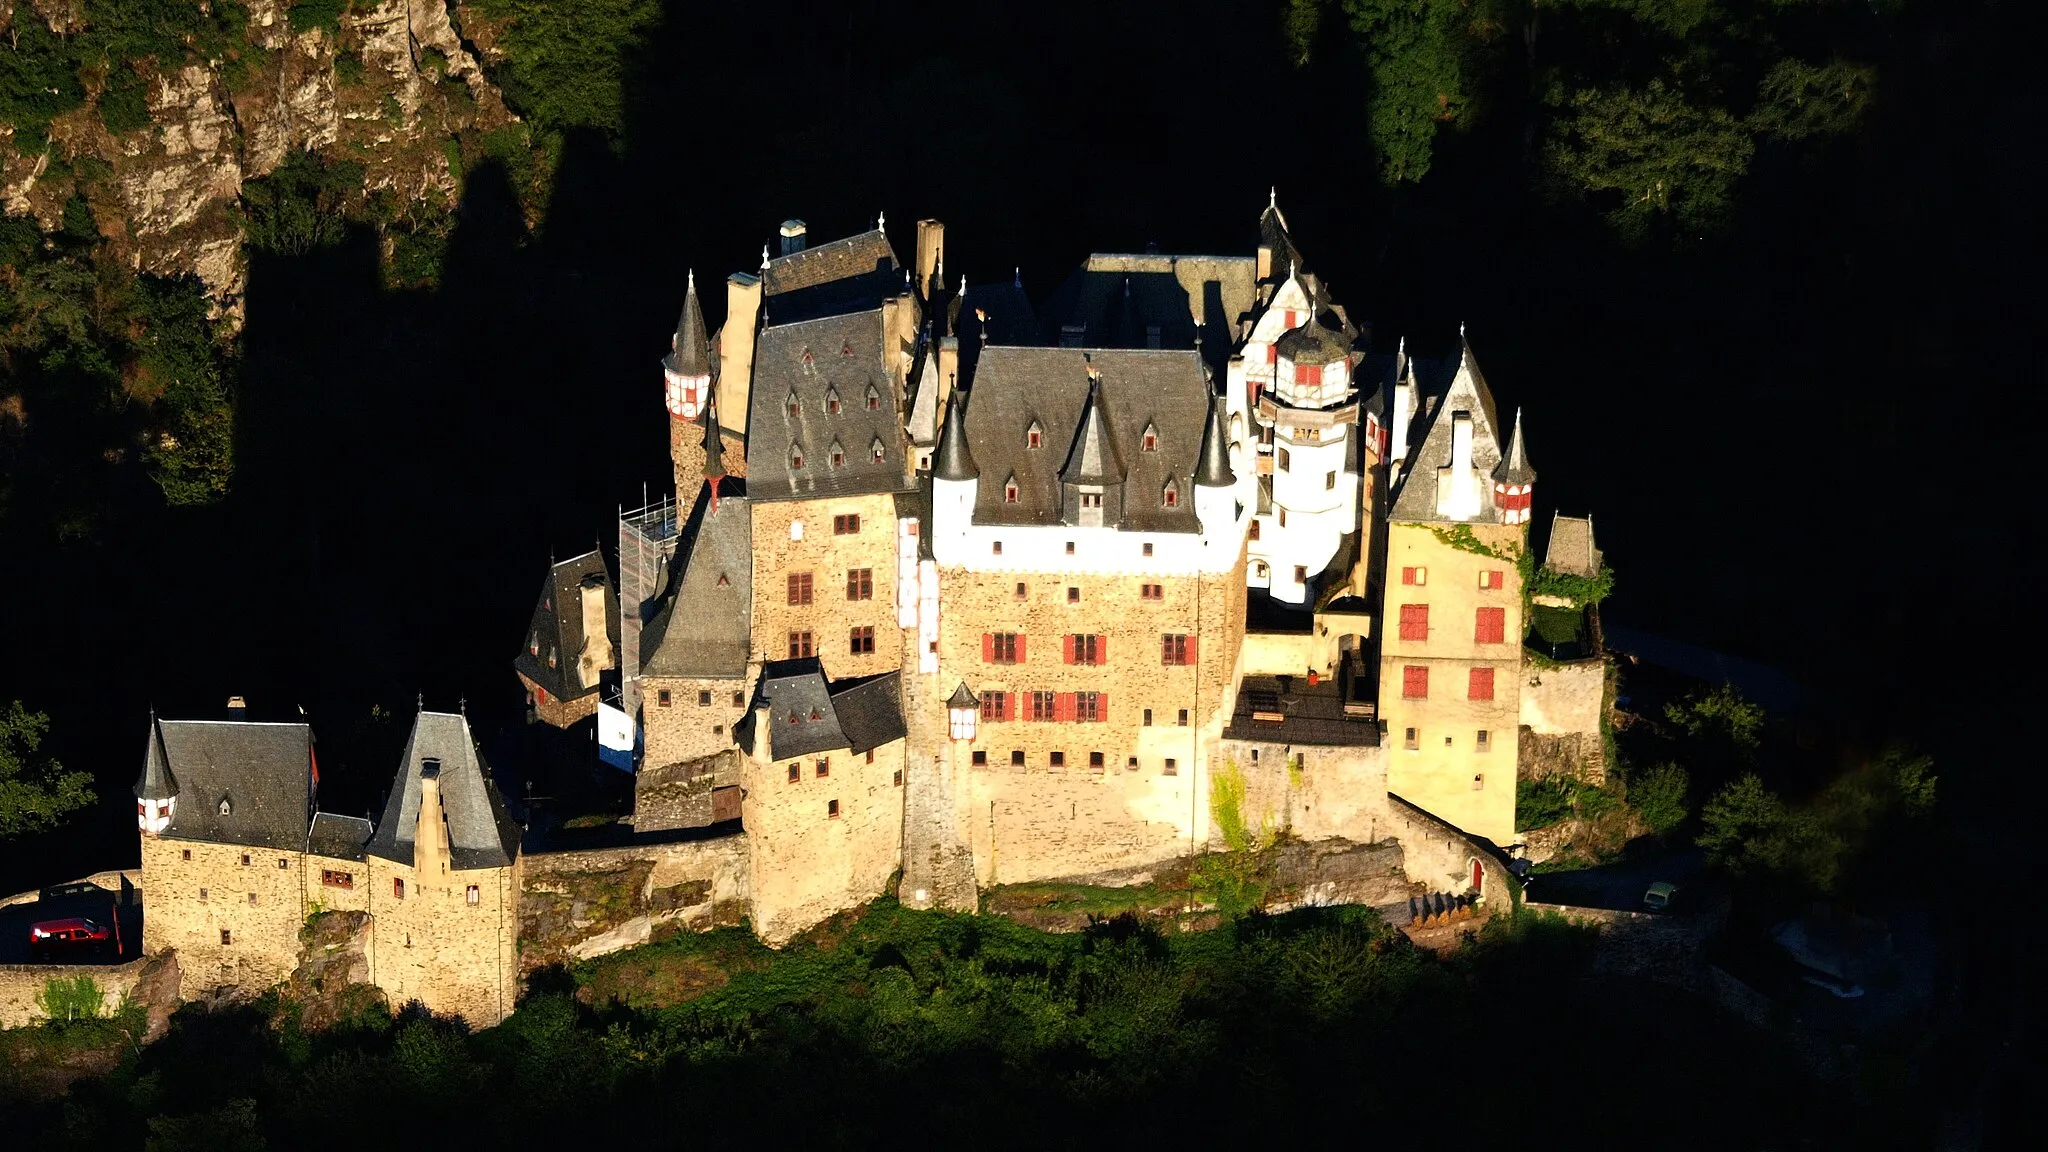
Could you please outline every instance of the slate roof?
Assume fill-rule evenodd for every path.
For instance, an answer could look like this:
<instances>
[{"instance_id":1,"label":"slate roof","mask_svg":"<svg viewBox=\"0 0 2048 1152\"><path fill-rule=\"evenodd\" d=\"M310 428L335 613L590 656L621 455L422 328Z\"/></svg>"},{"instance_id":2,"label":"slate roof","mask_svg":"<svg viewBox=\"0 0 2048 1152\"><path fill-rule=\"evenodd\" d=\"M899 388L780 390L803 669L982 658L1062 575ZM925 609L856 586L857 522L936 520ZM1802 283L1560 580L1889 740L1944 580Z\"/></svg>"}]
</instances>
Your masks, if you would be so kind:
<instances>
[{"instance_id":1,"label":"slate roof","mask_svg":"<svg viewBox=\"0 0 2048 1152\"><path fill-rule=\"evenodd\" d=\"M340 859L359 861L366 859L366 847L373 834L373 826L367 819L324 812L315 814L307 839L307 851L313 854Z\"/></svg>"},{"instance_id":2,"label":"slate roof","mask_svg":"<svg viewBox=\"0 0 2048 1152\"><path fill-rule=\"evenodd\" d=\"M1237 340L1239 323L1257 305L1256 262L1252 258L1192 255L1096 253L1089 256L1047 302L1041 329L1043 345L1060 346L1070 326L1081 325L1080 346L1095 348L1148 348L1150 326L1159 327L1159 349L1192 349L1199 334L1204 356L1214 371L1221 372Z\"/></svg>"},{"instance_id":3,"label":"slate roof","mask_svg":"<svg viewBox=\"0 0 2048 1152\"><path fill-rule=\"evenodd\" d=\"M748 495L762 502L902 491L912 486L900 390L890 366L892 350L880 309L807 321L775 324L761 332L756 353L748 425ZM868 409L865 396L872 385L881 400L876 410ZM843 453L843 464L834 468L829 455L836 443ZM802 447L803 468L793 468L792 446ZM840 402L839 414L829 412L828 398L835 390ZM790 417L787 403L795 395L800 414ZM879 439L883 457L877 462L871 447Z\"/></svg>"},{"instance_id":4,"label":"slate roof","mask_svg":"<svg viewBox=\"0 0 2048 1152\"><path fill-rule=\"evenodd\" d=\"M963 356L970 344L978 345L985 333L988 343L1002 345L1034 345L1042 342L1042 333L1038 317L1019 279L1010 282L980 283L970 285L963 295L963 305L957 328L962 338Z\"/></svg>"},{"instance_id":5,"label":"slate roof","mask_svg":"<svg viewBox=\"0 0 2048 1152\"><path fill-rule=\"evenodd\" d=\"M1277 677L1250 674L1243 678L1233 715L1222 736L1227 740L1326 746L1376 747L1380 740L1377 722L1371 715L1346 713L1344 691L1336 681L1326 679L1311 688L1303 677L1290 677L1284 689ZM1360 703L1372 703L1370 685L1361 682L1351 695Z\"/></svg>"},{"instance_id":6,"label":"slate roof","mask_svg":"<svg viewBox=\"0 0 2048 1152\"><path fill-rule=\"evenodd\" d=\"M1568 517L1555 512L1546 548L1544 565L1554 571L1589 578L1597 575L1603 563L1603 554L1596 544L1591 517Z\"/></svg>"},{"instance_id":7,"label":"slate roof","mask_svg":"<svg viewBox=\"0 0 2048 1152\"><path fill-rule=\"evenodd\" d=\"M1402 474L1389 515L1392 520L1408 522L1444 521L1437 511L1438 469L1450 464L1454 413L1470 412L1473 425L1472 463L1481 476L1478 522L1497 519L1490 477L1503 459L1494 399L1468 345L1461 344L1461 355L1449 384L1439 391L1425 383L1426 374L1417 363L1418 403L1429 405L1428 430Z\"/></svg>"},{"instance_id":8,"label":"slate roof","mask_svg":"<svg viewBox=\"0 0 2048 1152\"><path fill-rule=\"evenodd\" d=\"M745 677L750 653L752 548L749 500L743 496L721 494L714 514L710 499L700 499L684 529L676 553L683 560L673 569L669 589L653 613L642 636L642 675L724 679Z\"/></svg>"},{"instance_id":9,"label":"slate roof","mask_svg":"<svg viewBox=\"0 0 2048 1152\"><path fill-rule=\"evenodd\" d=\"M938 447L934 457L932 474L935 479L953 481L973 480L978 476L978 470L967 442L964 414L966 395L965 390L956 390L951 396L945 421L940 428Z\"/></svg>"},{"instance_id":10,"label":"slate roof","mask_svg":"<svg viewBox=\"0 0 2048 1152\"><path fill-rule=\"evenodd\" d=\"M906 736L906 725L902 714L900 676L898 672L891 671L833 691L831 703L852 754L860 755Z\"/></svg>"},{"instance_id":11,"label":"slate roof","mask_svg":"<svg viewBox=\"0 0 2048 1152\"><path fill-rule=\"evenodd\" d=\"M559 699L573 700L599 690L596 680L587 686L577 683L577 663L585 644L580 589L586 578L603 581L607 631L614 662L620 638L619 607L615 588L601 553L594 551L554 564L545 580L525 641L515 659L515 669ZM548 665L551 651L555 657L553 668Z\"/></svg>"},{"instance_id":12,"label":"slate roof","mask_svg":"<svg viewBox=\"0 0 2048 1152\"><path fill-rule=\"evenodd\" d=\"M1211 393L1200 359L1191 351L1098 350L991 347L983 354L964 423L969 451L981 478L973 519L978 524L1055 525L1079 520L1060 475L1073 459L1091 392L1090 366L1100 374L1100 429L1125 477L1105 490L1103 525L1129 530L1198 532L1189 480L1196 470ZM1170 476L1182 487L1177 507L1164 508L1161 494ZM1146 426L1157 426L1158 451L1141 451ZM1043 430L1040 449L1027 448L1027 431L1035 421ZM1020 493L1017 504L1005 502L1005 481L1014 476Z\"/></svg>"},{"instance_id":13,"label":"slate roof","mask_svg":"<svg viewBox=\"0 0 2048 1152\"><path fill-rule=\"evenodd\" d=\"M894 671L856 681L843 681L835 688L826 681L820 661L813 659L771 661L764 666L756 700L767 703L771 727L769 749L774 760L804 757L843 748L856 755L905 737L899 674ZM748 717L735 726L735 741L742 746L750 746L756 713L750 710Z\"/></svg>"},{"instance_id":14,"label":"slate roof","mask_svg":"<svg viewBox=\"0 0 2048 1152\"><path fill-rule=\"evenodd\" d=\"M900 295L904 289L902 268L884 232L872 230L769 260L763 274L764 310L771 325L874 309L884 299Z\"/></svg>"},{"instance_id":15,"label":"slate roof","mask_svg":"<svg viewBox=\"0 0 2048 1152\"><path fill-rule=\"evenodd\" d=\"M692 271L689 275L684 305L672 340L671 350L663 366L683 376L708 376L712 374L711 359L705 325Z\"/></svg>"},{"instance_id":16,"label":"slate roof","mask_svg":"<svg viewBox=\"0 0 2048 1152\"><path fill-rule=\"evenodd\" d=\"M150 781L149 759L162 758L158 766L172 783L177 798L171 822L162 836L275 849L302 850L309 825L311 729L304 723L255 723L243 721L191 721L159 720L154 723L139 791ZM223 799L228 801L229 812L219 811Z\"/></svg>"},{"instance_id":17,"label":"slate roof","mask_svg":"<svg viewBox=\"0 0 2048 1152\"><path fill-rule=\"evenodd\" d=\"M451 842L451 866L457 870L508 866L516 854L521 835L490 778L463 715L419 712L376 831L364 850L370 855L412 865L421 799L420 774L422 761L435 758L440 762L439 786Z\"/></svg>"},{"instance_id":18,"label":"slate roof","mask_svg":"<svg viewBox=\"0 0 2048 1152\"><path fill-rule=\"evenodd\" d=\"M1522 425L1522 414L1518 408L1515 418L1509 448L1493 475L1494 479L1501 483L1515 485L1526 485L1535 483L1537 475L1527 458Z\"/></svg>"}]
</instances>

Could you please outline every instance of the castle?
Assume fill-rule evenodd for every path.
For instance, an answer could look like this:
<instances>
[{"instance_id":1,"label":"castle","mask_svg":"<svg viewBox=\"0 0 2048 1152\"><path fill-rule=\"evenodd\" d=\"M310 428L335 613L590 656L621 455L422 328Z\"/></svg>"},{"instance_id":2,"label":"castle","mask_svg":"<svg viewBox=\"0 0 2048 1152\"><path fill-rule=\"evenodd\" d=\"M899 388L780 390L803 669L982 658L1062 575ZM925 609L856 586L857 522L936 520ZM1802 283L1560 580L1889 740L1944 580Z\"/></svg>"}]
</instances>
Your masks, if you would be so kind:
<instances>
[{"instance_id":1,"label":"castle","mask_svg":"<svg viewBox=\"0 0 2048 1152\"><path fill-rule=\"evenodd\" d=\"M1490 891L1498 847L1514 843L1517 763L1532 753L1592 757L1604 705L1599 661L1531 667L1523 646L1533 483L1519 415L1504 421L1468 344L1437 361L1374 345L1297 250L1277 203L1268 203L1247 256L1096 254L1036 308L1018 278L991 286L946 279L944 225L920 220L912 266L901 265L883 227L814 247L793 219L756 270L726 278L724 324L709 330L693 273L662 370L676 496L619 517L616 575L597 551L552 565L514 667L536 718L563 728L595 715L607 760L636 774L632 835L652 845L687 834L722 851L652 866L740 899L756 932L775 944L898 883L904 904L972 910L989 886L1056 879L1122 884L1222 844L1215 795L1242 795L1235 819L1310 842L1402 843L1409 878L1434 890ZM339 820L309 805L310 737L302 725L155 722L139 796L150 941L179 948L202 982L275 980L291 954L279 940L313 907L362 909L375 920L372 983L489 1022L506 1012L527 947L518 906L542 891L460 717L422 712L381 822ZM1589 521L1557 518L1550 561L1574 573L1601 565Z\"/></svg>"}]
</instances>

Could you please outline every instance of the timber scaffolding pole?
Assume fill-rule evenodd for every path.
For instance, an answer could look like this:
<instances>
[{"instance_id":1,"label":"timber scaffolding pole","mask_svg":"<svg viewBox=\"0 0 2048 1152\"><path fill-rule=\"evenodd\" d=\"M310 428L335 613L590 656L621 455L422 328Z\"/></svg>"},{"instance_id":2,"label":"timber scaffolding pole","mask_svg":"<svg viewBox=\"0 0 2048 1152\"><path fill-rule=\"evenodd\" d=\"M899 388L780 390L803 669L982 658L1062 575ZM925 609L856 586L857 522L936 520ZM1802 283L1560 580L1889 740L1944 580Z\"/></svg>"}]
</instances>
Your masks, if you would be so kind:
<instances>
[{"instance_id":1,"label":"timber scaffolding pole","mask_svg":"<svg viewBox=\"0 0 2048 1152\"><path fill-rule=\"evenodd\" d=\"M619 559L620 663L621 707L638 725L641 701L640 682L641 655L640 644L644 612L661 591L666 563L671 560L680 528L677 501L667 496L630 513L619 509Z\"/></svg>"}]
</instances>

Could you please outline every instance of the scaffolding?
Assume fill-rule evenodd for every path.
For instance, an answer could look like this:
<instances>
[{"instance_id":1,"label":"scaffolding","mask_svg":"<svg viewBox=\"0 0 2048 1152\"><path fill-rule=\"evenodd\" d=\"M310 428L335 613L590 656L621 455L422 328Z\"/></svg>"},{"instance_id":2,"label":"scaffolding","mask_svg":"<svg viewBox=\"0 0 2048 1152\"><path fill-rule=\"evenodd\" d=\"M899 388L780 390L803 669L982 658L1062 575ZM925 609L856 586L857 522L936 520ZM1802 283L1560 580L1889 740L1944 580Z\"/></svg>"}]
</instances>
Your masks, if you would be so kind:
<instances>
[{"instance_id":1,"label":"scaffolding","mask_svg":"<svg viewBox=\"0 0 2048 1152\"><path fill-rule=\"evenodd\" d=\"M641 704L640 677L641 666L640 639L645 620L662 590L669 565L673 563L680 526L676 500L666 497L632 512L621 511L619 519L619 590L621 625L621 707L638 724Z\"/></svg>"}]
</instances>

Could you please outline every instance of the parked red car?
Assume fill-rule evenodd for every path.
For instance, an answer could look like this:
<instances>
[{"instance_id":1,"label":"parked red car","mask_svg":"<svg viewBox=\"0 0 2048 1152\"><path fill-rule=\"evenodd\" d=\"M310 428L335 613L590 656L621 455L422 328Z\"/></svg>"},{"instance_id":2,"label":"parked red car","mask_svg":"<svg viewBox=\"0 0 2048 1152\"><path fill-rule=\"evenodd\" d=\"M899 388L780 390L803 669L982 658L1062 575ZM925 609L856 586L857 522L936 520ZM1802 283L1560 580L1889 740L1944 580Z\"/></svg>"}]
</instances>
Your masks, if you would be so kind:
<instances>
[{"instance_id":1,"label":"parked red car","mask_svg":"<svg viewBox=\"0 0 2048 1152\"><path fill-rule=\"evenodd\" d=\"M112 928L87 918L68 918L34 923L30 929L29 950L37 959L48 960L59 955L102 955L111 949Z\"/></svg>"}]
</instances>

